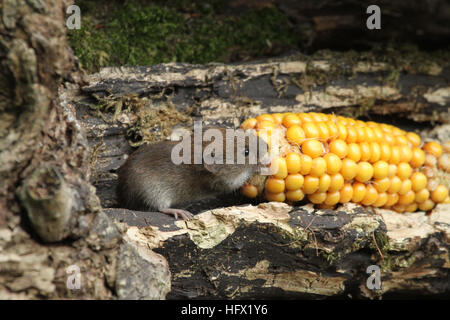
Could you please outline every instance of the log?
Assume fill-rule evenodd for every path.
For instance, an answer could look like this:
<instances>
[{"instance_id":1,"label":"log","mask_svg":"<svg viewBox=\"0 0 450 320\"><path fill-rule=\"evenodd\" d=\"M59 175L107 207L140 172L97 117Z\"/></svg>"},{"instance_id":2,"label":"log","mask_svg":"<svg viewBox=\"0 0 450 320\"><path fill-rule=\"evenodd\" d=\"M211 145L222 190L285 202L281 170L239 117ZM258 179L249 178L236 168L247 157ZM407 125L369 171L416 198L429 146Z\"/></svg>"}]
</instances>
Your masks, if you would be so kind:
<instances>
[{"instance_id":1,"label":"log","mask_svg":"<svg viewBox=\"0 0 450 320\"><path fill-rule=\"evenodd\" d=\"M331 297L376 298L397 294L410 297L429 295L449 296L450 292L450 262L449 257L450 205L439 205L429 217L422 212L403 214L381 209L370 211L354 204L347 204L335 210L316 210L310 205L292 207L286 204L270 202L257 205L234 206L207 211L197 215L190 221L176 221L156 213L133 212L125 209L105 209L108 216L128 224L127 239L137 247L149 248L167 258L172 276L172 288L167 299L252 299L297 298L320 299ZM371 266L379 267L381 285L378 289L366 286L372 273L367 270Z\"/></svg>"}]
</instances>

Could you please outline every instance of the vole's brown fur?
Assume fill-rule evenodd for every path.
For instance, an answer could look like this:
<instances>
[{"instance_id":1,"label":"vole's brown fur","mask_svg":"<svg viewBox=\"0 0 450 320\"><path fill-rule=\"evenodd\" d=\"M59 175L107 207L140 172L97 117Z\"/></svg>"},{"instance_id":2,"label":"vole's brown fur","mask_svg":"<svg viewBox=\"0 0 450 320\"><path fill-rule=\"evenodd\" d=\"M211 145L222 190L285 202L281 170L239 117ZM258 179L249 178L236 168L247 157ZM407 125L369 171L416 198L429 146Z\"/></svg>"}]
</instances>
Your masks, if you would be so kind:
<instances>
[{"instance_id":1,"label":"vole's brown fur","mask_svg":"<svg viewBox=\"0 0 450 320\"><path fill-rule=\"evenodd\" d=\"M175 165L171 160L172 148L180 142L174 141L164 141L142 146L131 155L119 170L119 176L117 192L121 204L127 208L133 209L156 210L168 214L179 215L185 219L189 219L192 215L187 211L175 208L182 203L193 202L230 192L237 189L260 168L260 164L248 164L248 156L245 164L183 164ZM224 163L225 161L225 151L227 140L224 129L219 129L222 133L224 140ZM236 153L240 151L235 144L234 150L236 159ZM211 142L203 142L202 150ZM194 149L194 144L191 145L192 154ZM248 150L248 140L245 146Z\"/></svg>"}]
</instances>

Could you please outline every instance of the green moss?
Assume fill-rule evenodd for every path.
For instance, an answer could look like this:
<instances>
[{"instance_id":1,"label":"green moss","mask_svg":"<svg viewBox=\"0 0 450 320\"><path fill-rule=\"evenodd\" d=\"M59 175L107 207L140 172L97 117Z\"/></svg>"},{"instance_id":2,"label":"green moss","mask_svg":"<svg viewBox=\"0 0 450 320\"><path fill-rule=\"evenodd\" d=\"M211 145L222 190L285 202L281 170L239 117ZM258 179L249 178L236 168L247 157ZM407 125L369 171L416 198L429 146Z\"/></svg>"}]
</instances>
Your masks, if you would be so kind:
<instances>
[{"instance_id":1,"label":"green moss","mask_svg":"<svg viewBox=\"0 0 450 320\"><path fill-rule=\"evenodd\" d=\"M214 61L221 62L229 62L237 53L240 60L276 55L286 48L296 47L298 35L288 24L287 18L275 8L267 8L245 12L239 15L229 15L221 14L221 4L217 1L212 2L200 1L195 4L190 4L186 1L170 1L166 3L141 4L134 1L124 3L114 2L107 4L101 2L95 7L87 1L80 1L82 16L82 29L69 31L69 42L85 69L92 73L105 65L151 65L168 62L205 63Z\"/></svg>"},{"instance_id":2,"label":"green moss","mask_svg":"<svg viewBox=\"0 0 450 320\"><path fill-rule=\"evenodd\" d=\"M341 258L341 253L339 252L333 252L335 251L327 252L322 250L321 252L320 250L320 256L324 258L330 264L328 265L332 265Z\"/></svg>"},{"instance_id":3,"label":"green moss","mask_svg":"<svg viewBox=\"0 0 450 320\"><path fill-rule=\"evenodd\" d=\"M92 18L89 17L83 20L80 30L68 30L68 36L69 42L75 54L79 59L83 67L88 71L93 71L110 64L111 44L104 31L98 30L96 29Z\"/></svg>"},{"instance_id":4,"label":"green moss","mask_svg":"<svg viewBox=\"0 0 450 320\"><path fill-rule=\"evenodd\" d=\"M388 255L383 260L379 262L380 267L382 272L390 272L405 268L410 268L417 260L414 256L410 256L404 255L397 257L392 256Z\"/></svg>"}]
</instances>

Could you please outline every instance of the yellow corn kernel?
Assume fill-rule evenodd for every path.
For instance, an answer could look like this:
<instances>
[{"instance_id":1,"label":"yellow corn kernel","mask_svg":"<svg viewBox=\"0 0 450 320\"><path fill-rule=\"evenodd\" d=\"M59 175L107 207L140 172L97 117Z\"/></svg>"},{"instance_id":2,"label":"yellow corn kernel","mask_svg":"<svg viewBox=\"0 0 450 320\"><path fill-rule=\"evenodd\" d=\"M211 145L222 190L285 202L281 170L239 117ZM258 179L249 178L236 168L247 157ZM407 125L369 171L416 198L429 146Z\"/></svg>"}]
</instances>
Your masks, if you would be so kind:
<instances>
[{"instance_id":1,"label":"yellow corn kernel","mask_svg":"<svg viewBox=\"0 0 450 320\"><path fill-rule=\"evenodd\" d=\"M414 172L411 177L412 186L412 190L416 192L426 188L427 182L427 178L423 173L419 172Z\"/></svg>"},{"instance_id":2,"label":"yellow corn kernel","mask_svg":"<svg viewBox=\"0 0 450 320\"><path fill-rule=\"evenodd\" d=\"M283 117L282 124L287 128L289 128L294 125L300 126L301 125L301 121L297 115L293 114L288 114Z\"/></svg>"},{"instance_id":3,"label":"yellow corn kernel","mask_svg":"<svg viewBox=\"0 0 450 320\"><path fill-rule=\"evenodd\" d=\"M302 144L302 142L304 142L306 137L305 134L305 133L302 128L298 125L293 125L287 129L286 134L286 139L291 143L298 145Z\"/></svg>"},{"instance_id":4,"label":"yellow corn kernel","mask_svg":"<svg viewBox=\"0 0 450 320\"><path fill-rule=\"evenodd\" d=\"M330 153L332 153L336 155L341 159L345 158L347 156L348 152L348 147L347 143L343 140L339 139L337 139L330 142L329 147Z\"/></svg>"},{"instance_id":5,"label":"yellow corn kernel","mask_svg":"<svg viewBox=\"0 0 450 320\"><path fill-rule=\"evenodd\" d=\"M361 201L361 204L368 206L372 205L377 199L378 197L378 193L376 189L371 185L367 185L366 190L365 196L364 197Z\"/></svg>"},{"instance_id":6,"label":"yellow corn kernel","mask_svg":"<svg viewBox=\"0 0 450 320\"><path fill-rule=\"evenodd\" d=\"M408 163L402 162L398 164L397 169L397 176L403 180L404 180L410 177L412 173L412 169L410 165Z\"/></svg>"},{"instance_id":7,"label":"yellow corn kernel","mask_svg":"<svg viewBox=\"0 0 450 320\"><path fill-rule=\"evenodd\" d=\"M326 198L324 202L324 204L329 206L333 206L339 202L340 198L340 193L339 191L335 191L333 192L329 192L326 194Z\"/></svg>"},{"instance_id":8,"label":"yellow corn kernel","mask_svg":"<svg viewBox=\"0 0 450 320\"><path fill-rule=\"evenodd\" d=\"M353 189L352 202L357 203L358 203L364 199L366 191L366 187L363 183L357 182L353 184Z\"/></svg>"},{"instance_id":9,"label":"yellow corn kernel","mask_svg":"<svg viewBox=\"0 0 450 320\"><path fill-rule=\"evenodd\" d=\"M357 137L357 141L355 142L361 143L367 141L366 139L366 135L365 128L361 126L356 126L355 128Z\"/></svg>"},{"instance_id":10,"label":"yellow corn kernel","mask_svg":"<svg viewBox=\"0 0 450 320\"><path fill-rule=\"evenodd\" d=\"M348 181L353 179L357 174L359 169L359 167L357 163L351 159L347 158L346 158L342 160L342 165L340 173L341 173L344 179Z\"/></svg>"},{"instance_id":11,"label":"yellow corn kernel","mask_svg":"<svg viewBox=\"0 0 450 320\"><path fill-rule=\"evenodd\" d=\"M371 156L371 149L369 143L365 142L363 142L359 144L361 151L361 157L360 161L362 161L366 162L370 160Z\"/></svg>"},{"instance_id":12,"label":"yellow corn kernel","mask_svg":"<svg viewBox=\"0 0 450 320\"><path fill-rule=\"evenodd\" d=\"M388 194L384 192L382 193L378 193L378 195L377 200L373 203L372 204L373 207L381 207L385 205L387 203L388 199Z\"/></svg>"},{"instance_id":13,"label":"yellow corn kernel","mask_svg":"<svg viewBox=\"0 0 450 320\"><path fill-rule=\"evenodd\" d=\"M401 162L405 162L407 163L411 161L412 157L412 150L409 145L404 145L400 146L400 160Z\"/></svg>"},{"instance_id":14,"label":"yellow corn kernel","mask_svg":"<svg viewBox=\"0 0 450 320\"><path fill-rule=\"evenodd\" d=\"M341 169L342 165L342 161L341 161L340 157L333 153L328 153L323 157L326 162L326 172L331 175L338 173Z\"/></svg>"},{"instance_id":15,"label":"yellow corn kernel","mask_svg":"<svg viewBox=\"0 0 450 320\"><path fill-rule=\"evenodd\" d=\"M286 197L284 192L277 193L273 193L266 191L265 193L265 197L268 201L283 202L285 201Z\"/></svg>"},{"instance_id":16,"label":"yellow corn kernel","mask_svg":"<svg viewBox=\"0 0 450 320\"><path fill-rule=\"evenodd\" d=\"M374 163L380 160L381 154L381 148L379 143L377 142L371 142L369 143L371 155L369 162Z\"/></svg>"},{"instance_id":17,"label":"yellow corn kernel","mask_svg":"<svg viewBox=\"0 0 450 320\"><path fill-rule=\"evenodd\" d=\"M391 149L391 156L389 160L389 163L394 164L398 164L400 162L401 158L400 147L398 146L392 146Z\"/></svg>"},{"instance_id":18,"label":"yellow corn kernel","mask_svg":"<svg viewBox=\"0 0 450 320\"><path fill-rule=\"evenodd\" d=\"M383 141L380 145L380 160L388 162L391 156L391 146L388 144L384 142Z\"/></svg>"},{"instance_id":19,"label":"yellow corn kernel","mask_svg":"<svg viewBox=\"0 0 450 320\"><path fill-rule=\"evenodd\" d=\"M338 136L337 138L341 140L346 141L346 140L348 133L346 126L342 123L338 123L337 125L338 131Z\"/></svg>"},{"instance_id":20,"label":"yellow corn kernel","mask_svg":"<svg viewBox=\"0 0 450 320\"><path fill-rule=\"evenodd\" d=\"M374 127L373 130L375 137L375 141L379 143L381 143L385 142L384 138L384 134L382 130L378 127Z\"/></svg>"},{"instance_id":21,"label":"yellow corn kernel","mask_svg":"<svg viewBox=\"0 0 450 320\"><path fill-rule=\"evenodd\" d=\"M398 190L399 195L403 195L410 191L412 188L412 184L410 179L407 179L402 181L402 185L399 191Z\"/></svg>"},{"instance_id":22,"label":"yellow corn kernel","mask_svg":"<svg viewBox=\"0 0 450 320\"><path fill-rule=\"evenodd\" d=\"M291 152L286 155L286 160L287 170L289 174L295 174L299 172L301 167L301 159L300 154L293 152Z\"/></svg>"},{"instance_id":23,"label":"yellow corn kernel","mask_svg":"<svg viewBox=\"0 0 450 320\"><path fill-rule=\"evenodd\" d=\"M428 211L434 208L435 204L431 199L428 199L423 202L419 204L419 209L423 211Z\"/></svg>"},{"instance_id":24,"label":"yellow corn kernel","mask_svg":"<svg viewBox=\"0 0 450 320\"><path fill-rule=\"evenodd\" d=\"M393 146L395 145L396 141L395 137L392 134L388 133L384 133L384 141L390 145Z\"/></svg>"},{"instance_id":25,"label":"yellow corn kernel","mask_svg":"<svg viewBox=\"0 0 450 320\"><path fill-rule=\"evenodd\" d=\"M241 128L245 130L249 129L253 129L255 128L257 124L257 120L255 118L251 118L246 120L242 123Z\"/></svg>"},{"instance_id":26,"label":"yellow corn kernel","mask_svg":"<svg viewBox=\"0 0 450 320\"><path fill-rule=\"evenodd\" d=\"M344 179L342 175L340 173L336 173L330 177L331 179L331 181L330 186L328 190L329 192L333 192L339 190L343 187L344 183Z\"/></svg>"},{"instance_id":27,"label":"yellow corn kernel","mask_svg":"<svg viewBox=\"0 0 450 320\"><path fill-rule=\"evenodd\" d=\"M399 196L397 193L388 193L387 196L388 198L386 204L385 202L385 207L390 207L394 205L398 202Z\"/></svg>"},{"instance_id":28,"label":"yellow corn kernel","mask_svg":"<svg viewBox=\"0 0 450 320\"><path fill-rule=\"evenodd\" d=\"M329 188L331 183L331 179L330 175L326 174L323 174L319 179L319 186L317 191L320 192L324 192L328 191Z\"/></svg>"},{"instance_id":29,"label":"yellow corn kernel","mask_svg":"<svg viewBox=\"0 0 450 320\"><path fill-rule=\"evenodd\" d=\"M414 203L411 203L407 205L406 204L405 212L413 212L417 210L418 206L418 204L413 202Z\"/></svg>"},{"instance_id":30,"label":"yellow corn kernel","mask_svg":"<svg viewBox=\"0 0 450 320\"><path fill-rule=\"evenodd\" d=\"M358 168L359 166L358 172L355 178L357 181L362 182L367 182L372 179L374 171L373 167L370 163L363 161L358 163Z\"/></svg>"},{"instance_id":31,"label":"yellow corn kernel","mask_svg":"<svg viewBox=\"0 0 450 320\"><path fill-rule=\"evenodd\" d=\"M396 175L397 171L397 166L394 164L389 164L388 177L391 178Z\"/></svg>"},{"instance_id":32,"label":"yellow corn kernel","mask_svg":"<svg viewBox=\"0 0 450 320\"><path fill-rule=\"evenodd\" d=\"M320 141L316 140L307 140L302 143L301 147L302 153L308 155L312 158L315 158L319 157L324 153L324 149L323 145Z\"/></svg>"},{"instance_id":33,"label":"yellow corn kernel","mask_svg":"<svg viewBox=\"0 0 450 320\"><path fill-rule=\"evenodd\" d=\"M271 133L272 131L276 126L276 124L272 121L266 120L262 120L257 123L257 129L266 129L268 133Z\"/></svg>"},{"instance_id":34,"label":"yellow corn kernel","mask_svg":"<svg viewBox=\"0 0 450 320\"><path fill-rule=\"evenodd\" d=\"M306 175L310 173L312 165L312 159L310 156L303 154L299 157L301 158L301 163L300 172L302 175Z\"/></svg>"},{"instance_id":35,"label":"yellow corn kernel","mask_svg":"<svg viewBox=\"0 0 450 320\"><path fill-rule=\"evenodd\" d=\"M422 166L424 164L425 160L425 152L419 148L418 147L414 147L412 150L412 156L410 162L410 163L413 168L417 168Z\"/></svg>"},{"instance_id":36,"label":"yellow corn kernel","mask_svg":"<svg viewBox=\"0 0 450 320\"><path fill-rule=\"evenodd\" d=\"M398 193L402 187L402 181L399 177L395 176L391 178L390 179L390 185L387 191L389 192L387 193Z\"/></svg>"},{"instance_id":37,"label":"yellow corn kernel","mask_svg":"<svg viewBox=\"0 0 450 320\"><path fill-rule=\"evenodd\" d=\"M356 143L358 139L356 138L358 138L356 130L354 127L350 126L351 127L347 127L347 134L346 141L348 144L352 143Z\"/></svg>"},{"instance_id":38,"label":"yellow corn kernel","mask_svg":"<svg viewBox=\"0 0 450 320\"><path fill-rule=\"evenodd\" d=\"M365 134L366 138L365 141L371 142L375 142L376 138L373 130L371 127L365 127L364 130L365 130Z\"/></svg>"},{"instance_id":39,"label":"yellow corn kernel","mask_svg":"<svg viewBox=\"0 0 450 320\"><path fill-rule=\"evenodd\" d=\"M320 204L324 202L326 198L327 194L326 192L315 192L317 193L309 194L308 197L309 201L315 204Z\"/></svg>"},{"instance_id":40,"label":"yellow corn kernel","mask_svg":"<svg viewBox=\"0 0 450 320\"><path fill-rule=\"evenodd\" d=\"M303 192L306 194L311 194L317 191L319 187L319 178L314 176L309 175L304 177Z\"/></svg>"},{"instance_id":41,"label":"yellow corn kernel","mask_svg":"<svg viewBox=\"0 0 450 320\"><path fill-rule=\"evenodd\" d=\"M359 145L355 143L349 143L348 146L348 151L347 158L351 159L356 162L360 161L361 157L361 150Z\"/></svg>"},{"instance_id":42,"label":"yellow corn kernel","mask_svg":"<svg viewBox=\"0 0 450 320\"><path fill-rule=\"evenodd\" d=\"M345 203L350 202L353 196L353 188L351 184L349 183L345 183L343 187L340 190L340 198L339 202L341 203Z\"/></svg>"},{"instance_id":43,"label":"yellow corn kernel","mask_svg":"<svg viewBox=\"0 0 450 320\"><path fill-rule=\"evenodd\" d=\"M326 124L328 128L329 135L329 139L332 140L337 139L339 135L339 131L338 127L334 122L330 121L329 120Z\"/></svg>"},{"instance_id":44,"label":"yellow corn kernel","mask_svg":"<svg viewBox=\"0 0 450 320\"><path fill-rule=\"evenodd\" d=\"M434 155L437 159L438 158L442 155L442 146L438 143L433 141L431 142L427 142L422 148L426 153Z\"/></svg>"},{"instance_id":45,"label":"yellow corn kernel","mask_svg":"<svg viewBox=\"0 0 450 320\"><path fill-rule=\"evenodd\" d=\"M302 124L302 127L307 138L316 138L316 140L319 136L319 130L315 122L306 122Z\"/></svg>"},{"instance_id":46,"label":"yellow corn kernel","mask_svg":"<svg viewBox=\"0 0 450 320\"><path fill-rule=\"evenodd\" d=\"M381 179L387 177L389 172L389 166L387 162L383 161L378 161L372 165L374 170L373 173L373 177L376 179Z\"/></svg>"},{"instance_id":47,"label":"yellow corn kernel","mask_svg":"<svg viewBox=\"0 0 450 320\"><path fill-rule=\"evenodd\" d=\"M258 190L257 187L248 183L247 183L241 188L241 192L245 197L252 198L256 198L258 194Z\"/></svg>"},{"instance_id":48,"label":"yellow corn kernel","mask_svg":"<svg viewBox=\"0 0 450 320\"><path fill-rule=\"evenodd\" d=\"M263 114L256 117L257 122L267 121L274 122L274 119L272 115L270 114Z\"/></svg>"},{"instance_id":49,"label":"yellow corn kernel","mask_svg":"<svg viewBox=\"0 0 450 320\"><path fill-rule=\"evenodd\" d=\"M317 124L319 132L319 139L321 139L323 141L327 141L329 137L329 132L328 127L325 122L321 122Z\"/></svg>"},{"instance_id":50,"label":"yellow corn kernel","mask_svg":"<svg viewBox=\"0 0 450 320\"><path fill-rule=\"evenodd\" d=\"M302 188L304 182L304 178L302 175L298 174L289 174L285 179L285 188L290 191L295 190Z\"/></svg>"},{"instance_id":51,"label":"yellow corn kernel","mask_svg":"<svg viewBox=\"0 0 450 320\"><path fill-rule=\"evenodd\" d=\"M302 123L311 122L313 122L314 121L312 117L309 113L299 113L298 116Z\"/></svg>"},{"instance_id":52,"label":"yellow corn kernel","mask_svg":"<svg viewBox=\"0 0 450 320\"><path fill-rule=\"evenodd\" d=\"M420 204L429 199L430 193L428 189L423 189L415 193L415 202Z\"/></svg>"},{"instance_id":53,"label":"yellow corn kernel","mask_svg":"<svg viewBox=\"0 0 450 320\"><path fill-rule=\"evenodd\" d=\"M274 160L275 163L273 164L276 171L274 175L276 178L283 179L287 177L288 173L286 159L282 157L279 157Z\"/></svg>"},{"instance_id":54,"label":"yellow corn kernel","mask_svg":"<svg viewBox=\"0 0 450 320\"><path fill-rule=\"evenodd\" d=\"M327 164L324 158L320 157L319 157L312 159L312 165L311 169L310 174L311 175L315 176L320 177L326 172Z\"/></svg>"},{"instance_id":55,"label":"yellow corn kernel","mask_svg":"<svg viewBox=\"0 0 450 320\"><path fill-rule=\"evenodd\" d=\"M277 124L281 124L285 115L281 113L276 113L272 114L272 117L275 123Z\"/></svg>"},{"instance_id":56,"label":"yellow corn kernel","mask_svg":"<svg viewBox=\"0 0 450 320\"><path fill-rule=\"evenodd\" d=\"M265 189L269 192L275 194L282 192L285 190L285 182L283 179L273 178L275 177L271 177L267 179L265 183Z\"/></svg>"},{"instance_id":57,"label":"yellow corn kernel","mask_svg":"<svg viewBox=\"0 0 450 320\"><path fill-rule=\"evenodd\" d=\"M431 193L431 200L436 203L442 203L446 199L449 194L448 189L443 185L438 185Z\"/></svg>"},{"instance_id":58,"label":"yellow corn kernel","mask_svg":"<svg viewBox=\"0 0 450 320\"><path fill-rule=\"evenodd\" d=\"M303 200L303 199L305 195L301 189L297 189L299 190L290 190L286 192L286 199L290 201L297 202Z\"/></svg>"},{"instance_id":59,"label":"yellow corn kernel","mask_svg":"<svg viewBox=\"0 0 450 320\"><path fill-rule=\"evenodd\" d=\"M373 184L379 193L387 192L391 184L390 178L386 177L382 178L373 180Z\"/></svg>"},{"instance_id":60,"label":"yellow corn kernel","mask_svg":"<svg viewBox=\"0 0 450 320\"><path fill-rule=\"evenodd\" d=\"M406 211L406 205L402 205L397 203L397 204L392 207L393 210L399 213L402 213Z\"/></svg>"},{"instance_id":61,"label":"yellow corn kernel","mask_svg":"<svg viewBox=\"0 0 450 320\"><path fill-rule=\"evenodd\" d=\"M399 135L395 137L396 143L399 146L408 146L409 142L407 138L406 137L402 135Z\"/></svg>"},{"instance_id":62,"label":"yellow corn kernel","mask_svg":"<svg viewBox=\"0 0 450 320\"><path fill-rule=\"evenodd\" d=\"M398 203L401 204L406 204L404 205L414 202L415 198L415 194L413 190L409 190L408 192L404 194L399 196L399 198Z\"/></svg>"},{"instance_id":63,"label":"yellow corn kernel","mask_svg":"<svg viewBox=\"0 0 450 320\"><path fill-rule=\"evenodd\" d=\"M414 147L419 147L421 143L421 140L420 136L413 132L408 132L406 135L406 137L411 145Z\"/></svg>"}]
</instances>

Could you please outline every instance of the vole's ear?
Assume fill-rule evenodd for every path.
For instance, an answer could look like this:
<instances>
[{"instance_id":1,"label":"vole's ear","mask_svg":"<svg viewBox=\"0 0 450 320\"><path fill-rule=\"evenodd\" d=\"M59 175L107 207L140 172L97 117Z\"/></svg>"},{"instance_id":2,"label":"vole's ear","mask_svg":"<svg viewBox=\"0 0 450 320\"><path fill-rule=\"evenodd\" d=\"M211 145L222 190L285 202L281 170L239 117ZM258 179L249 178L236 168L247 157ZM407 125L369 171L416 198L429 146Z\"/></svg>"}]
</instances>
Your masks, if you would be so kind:
<instances>
[{"instance_id":1,"label":"vole's ear","mask_svg":"<svg viewBox=\"0 0 450 320\"><path fill-rule=\"evenodd\" d=\"M204 165L205 169L213 174L218 174L222 169L224 165L222 164L208 164L204 163Z\"/></svg>"}]
</instances>

